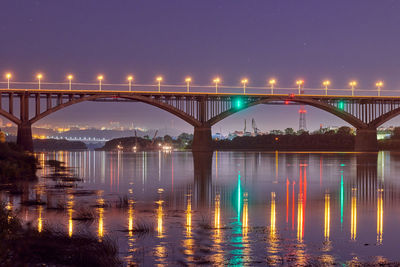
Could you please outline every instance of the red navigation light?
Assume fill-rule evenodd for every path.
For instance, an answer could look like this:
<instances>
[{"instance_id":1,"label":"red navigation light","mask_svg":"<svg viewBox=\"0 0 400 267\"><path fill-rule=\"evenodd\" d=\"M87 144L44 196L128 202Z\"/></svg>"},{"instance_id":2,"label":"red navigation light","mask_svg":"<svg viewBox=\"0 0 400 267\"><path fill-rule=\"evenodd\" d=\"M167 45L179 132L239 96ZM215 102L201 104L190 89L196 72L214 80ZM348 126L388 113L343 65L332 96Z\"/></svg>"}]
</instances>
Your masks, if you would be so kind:
<instances>
[{"instance_id":1,"label":"red navigation light","mask_svg":"<svg viewBox=\"0 0 400 267\"><path fill-rule=\"evenodd\" d=\"M286 99L284 103L286 104L284 105L286 105L290 104L289 103L288 99L287 101Z\"/></svg>"},{"instance_id":2,"label":"red navigation light","mask_svg":"<svg viewBox=\"0 0 400 267\"><path fill-rule=\"evenodd\" d=\"M292 92L289 96L292 98L295 96Z\"/></svg>"}]
</instances>

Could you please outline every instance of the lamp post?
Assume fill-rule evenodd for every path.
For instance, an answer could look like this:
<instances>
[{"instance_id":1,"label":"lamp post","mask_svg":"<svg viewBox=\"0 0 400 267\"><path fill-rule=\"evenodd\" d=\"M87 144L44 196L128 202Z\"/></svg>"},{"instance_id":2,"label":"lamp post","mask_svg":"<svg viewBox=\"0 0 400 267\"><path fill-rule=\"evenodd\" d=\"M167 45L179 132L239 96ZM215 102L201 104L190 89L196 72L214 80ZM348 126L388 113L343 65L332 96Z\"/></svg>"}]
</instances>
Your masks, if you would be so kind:
<instances>
[{"instance_id":1,"label":"lamp post","mask_svg":"<svg viewBox=\"0 0 400 267\"><path fill-rule=\"evenodd\" d=\"M330 85L330 81L328 80L324 80L326 81L322 81L324 82L322 83L325 88L325 95L328 95L328 86Z\"/></svg>"},{"instance_id":2,"label":"lamp post","mask_svg":"<svg viewBox=\"0 0 400 267\"><path fill-rule=\"evenodd\" d=\"M130 92L132 88L133 75L132 77L131 75L127 77L129 90Z\"/></svg>"},{"instance_id":3,"label":"lamp post","mask_svg":"<svg viewBox=\"0 0 400 267\"><path fill-rule=\"evenodd\" d=\"M72 76L71 74L67 76L67 78L69 81L69 90L72 90L72 84L73 74Z\"/></svg>"},{"instance_id":4,"label":"lamp post","mask_svg":"<svg viewBox=\"0 0 400 267\"><path fill-rule=\"evenodd\" d=\"M41 80L43 76L43 75L39 73L40 74L37 74L38 84L38 88L40 91L41 87Z\"/></svg>"},{"instance_id":5,"label":"lamp post","mask_svg":"<svg viewBox=\"0 0 400 267\"><path fill-rule=\"evenodd\" d=\"M7 81L8 89L10 89L10 80L12 76L12 74L11 73L7 73L6 75Z\"/></svg>"},{"instance_id":6,"label":"lamp post","mask_svg":"<svg viewBox=\"0 0 400 267\"><path fill-rule=\"evenodd\" d=\"M248 79L246 78L245 78L241 80L241 82L243 85L243 94L246 94L246 84L248 83Z\"/></svg>"},{"instance_id":7,"label":"lamp post","mask_svg":"<svg viewBox=\"0 0 400 267\"><path fill-rule=\"evenodd\" d=\"M301 94L301 90L302 86L304 83L304 81L302 80L297 80L296 83L298 86L298 94L300 95Z\"/></svg>"},{"instance_id":8,"label":"lamp post","mask_svg":"<svg viewBox=\"0 0 400 267\"><path fill-rule=\"evenodd\" d=\"M350 85L352 93L352 96L354 96L355 85L356 86L357 86L357 82L355 81L350 81L349 85Z\"/></svg>"},{"instance_id":9,"label":"lamp post","mask_svg":"<svg viewBox=\"0 0 400 267\"><path fill-rule=\"evenodd\" d=\"M383 81L378 81L377 83L376 81L376 85L378 92L378 96L380 96L381 88L382 88L384 84L383 85Z\"/></svg>"},{"instance_id":10,"label":"lamp post","mask_svg":"<svg viewBox=\"0 0 400 267\"><path fill-rule=\"evenodd\" d=\"M102 89L102 80L104 79L103 75L98 75L97 80L98 78L99 84L99 91L103 90Z\"/></svg>"},{"instance_id":11,"label":"lamp post","mask_svg":"<svg viewBox=\"0 0 400 267\"><path fill-rule=\"evenodd\" d=\"M270 78L269 83L271 87L271 94L274 94L274 85L276 84L276 80L275 79L271 79Z\"/></svg>"},{"instance_id":12,"label":"lamp post","mask_svg":"<svg viewBox=\"0 0 400 267\"><path fill-rule=\"evenodd\" d=\"M191 91L190 90L190 84L192 80L191 77L186 77L185 80L187 87L187 92Z\"/></svg>"},{"instance_id":13,"label":"lamp post","mask_svg":"<svg viewBox=\"0 0 400 267\"><path fill-rule=\"evenodd\" d=\"M212 81L215 83L216 93L218 93L218 85L220 82L221 81L219 77L217 77Z\"/></svg>"},{"instance_id":14,"label":"lamp post","mask_svg":"<svg viewBox=\"0 0 400 267\"><path fill-rule=\"evenodd\" d=\"M161 92L161 81L164 79L160 76L159 75L156 79L156 80L158 83L158 92Z\"/></svg>"}]
</instances>

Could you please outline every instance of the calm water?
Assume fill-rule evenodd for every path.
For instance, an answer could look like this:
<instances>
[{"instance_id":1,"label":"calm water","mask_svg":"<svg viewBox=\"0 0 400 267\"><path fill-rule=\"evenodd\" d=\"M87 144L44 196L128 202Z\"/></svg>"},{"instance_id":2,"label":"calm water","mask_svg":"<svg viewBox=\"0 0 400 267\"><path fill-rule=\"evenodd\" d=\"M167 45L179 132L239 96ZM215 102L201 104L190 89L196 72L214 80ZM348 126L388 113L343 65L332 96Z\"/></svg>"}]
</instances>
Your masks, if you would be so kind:
<instances>
[{"instance_id":1,"label":"calm water","mask_svg":"<svg viewBox=\"0 0 400 267\"><path fill-rule=\"evenodd\" d=\"M77 187L64 189L50 179L40 178L39 182L27 188L27 193L17 197L2 195L3 201L8 201L10 206L23 220L31 222L40 231L48 226L56 227L72 235L90 230L101 240L107 236L115 240L119 247L121 258L127 263L143 265L166 264L176 265L198 263L220 265L256 265L277 264L298 265L309 263L330 264L334 263L400 261L399 248L400 232L398 228L400 221L400 154L385 152L374 154L336 153L295 153L215 152L211 154L197 154L193 156L191 152L144 152L137 153L84 151L78 152L38 153L40 161L55 159L66 162L83 181L76 183ZM91 224L72 219L84 208L91 209L96 218ZM45 206L28 207L19 205L21 198L38 199L47 202ZM47 176L51 169L43 165L40 176ZM117 207L121 197L126 199L124 207ZM150 232L134 230L149 228ZM64 206L64 210L51 209Z\"/></svg>"}]
</instances>

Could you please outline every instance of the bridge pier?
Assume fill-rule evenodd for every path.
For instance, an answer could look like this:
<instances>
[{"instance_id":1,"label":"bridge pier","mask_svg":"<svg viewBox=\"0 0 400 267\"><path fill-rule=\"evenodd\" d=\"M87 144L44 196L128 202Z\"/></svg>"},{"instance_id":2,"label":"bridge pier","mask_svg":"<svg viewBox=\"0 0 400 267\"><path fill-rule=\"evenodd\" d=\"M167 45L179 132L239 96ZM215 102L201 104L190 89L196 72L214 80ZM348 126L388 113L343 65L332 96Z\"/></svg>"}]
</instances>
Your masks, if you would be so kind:
<instances>
[{"instance_id":1,"label":"bridge pier","mask_svg":"<svg viewBox=\"0 0 400 267\"><path fill-rule=\"evenodd\" d=\"M211 126L207 125L206 125L199 127L195 126L194 131L194 135L192 145L192 151L195 152L206 152L213 151L213 147L211 131Z\"/></svg>"},{"instance_id":2,"label":"bridge pier","mask_svg":"<svg viewBox=\"0 0 400 267\"><path fill-rule=\"evenodd\" d=\"M378 150L377 133L377 129L375 128L364 128L362 129L357 129L356 133L355 142L355 151L360 152L377 152Z\"/></svg>"},{"instance_id":3,"label":"bridge pier","mask_svg":"<svg viewBox=\"0 0 400 267\"><path fill-rule=\"evenodd\" d=\"M18 125L17 138L17 144L21 146L24 150L28 151L33 152L33 147L32 130L31 125L30 123L22 122L22 123Z\"/></svg>"}]
</instances>

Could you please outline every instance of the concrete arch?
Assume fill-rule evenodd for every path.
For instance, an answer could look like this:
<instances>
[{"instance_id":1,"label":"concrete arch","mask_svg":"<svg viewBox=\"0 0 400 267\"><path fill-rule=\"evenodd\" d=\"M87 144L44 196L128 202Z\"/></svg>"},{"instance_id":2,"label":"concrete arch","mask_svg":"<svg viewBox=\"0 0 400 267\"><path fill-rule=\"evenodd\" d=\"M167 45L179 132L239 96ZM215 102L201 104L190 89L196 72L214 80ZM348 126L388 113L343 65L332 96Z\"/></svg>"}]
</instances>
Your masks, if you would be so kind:
<instances>
[{"instance_id":1,"label":"concrete arch","mask_svg":"<svg viewBox=\"0 0 400 267\"><path fill-rule=\"evenodd\" d=\"M16 124L20 124L21 122L22 121L15 116L1 109L0 110L0 115L11 121Z\"/></svg>"},{"instance_id":2,"label":"concrete arch","mask_svg":"<svg viewBox=\"0 0 400 267\"><path fill-rule=\"evenodd\" d=\"M36 116L30 119L29 122L32 124L45 117L57 111L72 105L80 103L85 101L89 101L104 98L114 97L133 100L149 104L164 110L182 119L188 123L196 127L202 125L199 121L180 110L168 104L163 103L148 97L133 95L125 95L117 94L115 95L105 94L103 95L95 95L78 98L56 106L43 112Z\"/></svg>"},{"instance_id":3,"label":"concrete arch","mask_svg":"<svg viewBox=\"0 0 400 267\"><path fill-rule=\"evenodd\" d=\"M400 115L400 108L397 108L393 110L386 113L375 119L369 123L370 127L376 128L380 126L391 119L395 118L396 116Z\"/></svg>"},{"instance_id":4,"label":"concrete arch","mask_svg":"<svg viewBox=\"0 0 400 267\"><path fill-rule=\"evenodd\" d=\"M267 104L268 102L279 101L289 101L312 106L317 108L328 112L342 119L358 129L365 128L369 126L363 122L359 119L352 115L333 106L317 100L298 98L276 97L271 97L273 98L263 99L247 104L245 108L246 108L261 104ZM210 125L213 125L224 119L229 116L238 112L244 109L241 109L232 108L212 118L208 121Z\"/></svg>"}]
</instances>

